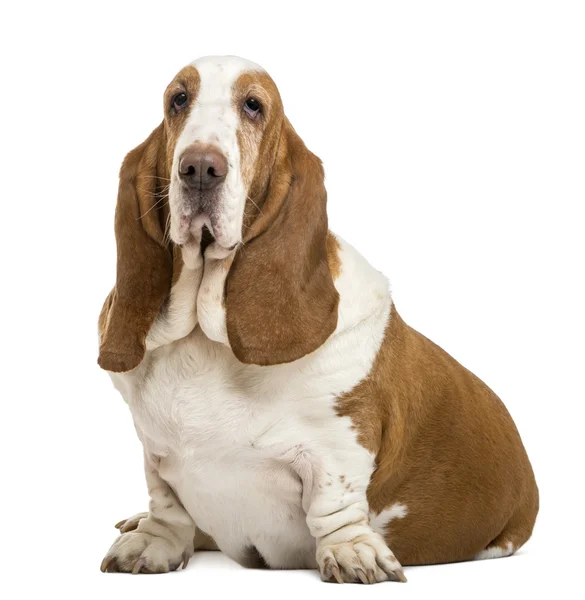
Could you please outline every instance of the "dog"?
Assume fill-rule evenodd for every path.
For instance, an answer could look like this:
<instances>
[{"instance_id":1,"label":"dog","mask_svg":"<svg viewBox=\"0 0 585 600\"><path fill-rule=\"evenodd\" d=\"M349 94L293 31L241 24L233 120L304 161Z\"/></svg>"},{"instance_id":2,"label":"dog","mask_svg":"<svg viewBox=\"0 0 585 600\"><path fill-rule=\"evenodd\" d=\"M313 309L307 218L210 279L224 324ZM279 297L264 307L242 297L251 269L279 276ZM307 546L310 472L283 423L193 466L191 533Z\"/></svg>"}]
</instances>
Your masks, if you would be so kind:
<instances>
[{"instance_id":1,"label":"dog","mask_svg":"<svg viewBox=\"0 0 585 600\"><path fill-rule=\"evenodd\" d=\"M328 230L323 168L319 159L308 150L287 119L276 84L260 66L238 57L205 57L180 70L164 93L164 120L122 163L116 212L117 269L115 286L105 301L99 320L99 365L106 370L129 407L144 450L144 465L150 500L149 511L117 523L121 532L100 566L104 572L161 573L184 567L196 549L219 549L243 566L279 569L318 569L323 581L370 583L406 580L402 566L508 556L529 540L538 510L538 491L530 463L513 421L498 397L481 381L433 343L404 323L392 302L387 279L346 242Z\"/></svg>"}]
</instances>

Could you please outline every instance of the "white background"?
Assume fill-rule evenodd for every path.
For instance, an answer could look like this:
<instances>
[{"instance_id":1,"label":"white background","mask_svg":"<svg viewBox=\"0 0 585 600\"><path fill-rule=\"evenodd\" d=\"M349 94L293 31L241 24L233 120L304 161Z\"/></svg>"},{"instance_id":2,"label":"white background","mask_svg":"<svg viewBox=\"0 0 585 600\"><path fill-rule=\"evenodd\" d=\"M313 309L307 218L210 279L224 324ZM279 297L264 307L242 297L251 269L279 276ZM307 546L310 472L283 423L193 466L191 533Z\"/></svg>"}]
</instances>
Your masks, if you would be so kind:
<instances>
[{"instance_id":1,"label":"white background","mask_svg":"<svg viewBox=\"0 0 585 600\"><path fill-rule=\"evenodd\" d=\"M126 598L276 597L499 598L549 591L569 599L582 593L584 368L583 205L585 198L585 16L583 2L541 1L344 2L168 1L156 3L88 3L32 2L3 4L1 21L2 282L0 335L2 359L0 582L5 597ZM310 148L324 160L329 194L330 226L390 277L397 307L406 321L445 348L498 392L515 418L534 466L541 493L541 510L532 540L512 559L406 569L409 583L368 587L323 585L315 572L246 571L215 552L195 555L186 571L162 576L100 574L99 563L116 535L113 523L148 507L139 446L127 408L97 364L96 320L115 275L113 220L119 166L125 153L142 141L162 118L162 91L178 69L200 55L239 54L263 64L278 83L289 118Z\"/></svg>"}]
</instances>

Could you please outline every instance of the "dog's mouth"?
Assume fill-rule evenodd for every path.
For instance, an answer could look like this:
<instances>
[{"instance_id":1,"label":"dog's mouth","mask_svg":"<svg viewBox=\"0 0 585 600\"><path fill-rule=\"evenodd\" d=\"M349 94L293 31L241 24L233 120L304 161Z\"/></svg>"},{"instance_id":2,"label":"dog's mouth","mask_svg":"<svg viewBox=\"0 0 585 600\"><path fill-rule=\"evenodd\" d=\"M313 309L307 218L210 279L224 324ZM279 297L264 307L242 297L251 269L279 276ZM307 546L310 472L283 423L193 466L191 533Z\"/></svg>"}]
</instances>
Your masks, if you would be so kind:
<instances>
[{"instance_id":1,"label":"dog's mouth","mask_svg":"<svg viewBox=\"0 0 585 600\"><path fill-rule=\"evenodd\" d=\"M227 247L219 242L213 234L211 229L207 224L203 224L197 233L191 233L184 245L187 246L195 247L199 246L200 255L203 257L207 256L210 258L224 258L236 248L237 244ZM208 251L206 256L206 249Z\"/></svg>"},{"instance_id":2,"label":"dog's mouth","mask_svg":"<svg viewBox=\"0 0 585 600\"><path fill-rule=\"evenodd\" d=\"M231 252L240 243L240 237L235 235L230 223L218 212L217 207L210 211L204 211L200 208L188 204L179 207L178 215L171 210L171 219L170 236L174 243L180 246L200 247L202 253L213 244L213 256Z\"/></svg>"}]
</instances>

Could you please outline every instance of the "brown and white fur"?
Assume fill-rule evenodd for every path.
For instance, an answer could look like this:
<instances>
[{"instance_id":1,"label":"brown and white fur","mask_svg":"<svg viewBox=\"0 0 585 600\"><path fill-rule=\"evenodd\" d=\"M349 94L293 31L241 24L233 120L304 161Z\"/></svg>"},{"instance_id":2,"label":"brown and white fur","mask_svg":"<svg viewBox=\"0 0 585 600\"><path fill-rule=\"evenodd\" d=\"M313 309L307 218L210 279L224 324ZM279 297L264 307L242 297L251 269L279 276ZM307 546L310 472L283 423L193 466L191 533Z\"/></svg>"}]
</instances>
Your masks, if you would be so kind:
<instances>
[{"instance_id":1,"label":"brown and white fur","mask_svg":"<svg viewBox=\"0 0 585 600\"><path fill-rule=\"evenodd\" d=\"M529 539L538 509L538 493L530 463L511 417L493 392L449 355L403 322L391 300L387 279L344 241L328 231L321 161L308 151L286 118L276 86L260 66L232 56L199 59L179 72L165 93L163 123L125 159L121 172L116 221L118 256L117 281L100 314L100 365L107 370L130 408L143 448L150 509L118 524L121 533L102 562L102 571L166 572L186 563L195 550L217 548L242 565L276 568L317 568L325 581L370 583L405 579L401 565L431 564L510 555ZM212 147L227 160L227 176L213 191L187 189L179 177L179 160L194 143ZM256 114L243 106L250 97L262 106ZM179 107L179 93L188 97Z\"/></svg>"}]
</instances>

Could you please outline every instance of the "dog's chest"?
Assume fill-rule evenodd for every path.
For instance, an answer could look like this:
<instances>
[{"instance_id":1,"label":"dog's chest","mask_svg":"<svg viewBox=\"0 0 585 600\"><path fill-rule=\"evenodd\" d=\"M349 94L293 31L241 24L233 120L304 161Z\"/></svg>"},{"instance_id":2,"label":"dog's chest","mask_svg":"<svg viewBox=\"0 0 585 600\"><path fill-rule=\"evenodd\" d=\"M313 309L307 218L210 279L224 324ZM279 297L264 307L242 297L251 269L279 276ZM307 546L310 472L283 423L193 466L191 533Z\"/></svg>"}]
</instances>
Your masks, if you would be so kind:
<instances>
[{"instance_id":1,"label":"dog's chest","mask_svg":"<svg viewBox=\"0 0 585 600\"><path fill-rule=\"evenodd\" d=\"M253 546L273 566L314 566L314 541L307 528L302 503L303 487L291 459L299 449L311 457L315 448L326 448L332 441L347 438L347 446L356 443L349 419L339 417L334 409L336 396L353 387L365 374L368 365L343 351L348 340L331 340L315 355L288 365L260 367L240 364L228 348L208 340L198 327L188 338L151 354L131 381L118 385L129 405L139 434L146 451L162 457L160 474L174 489L200 529L211 535L222 550L240 562L246 562L246 555Z\"/></svg>"}]
</instances>

